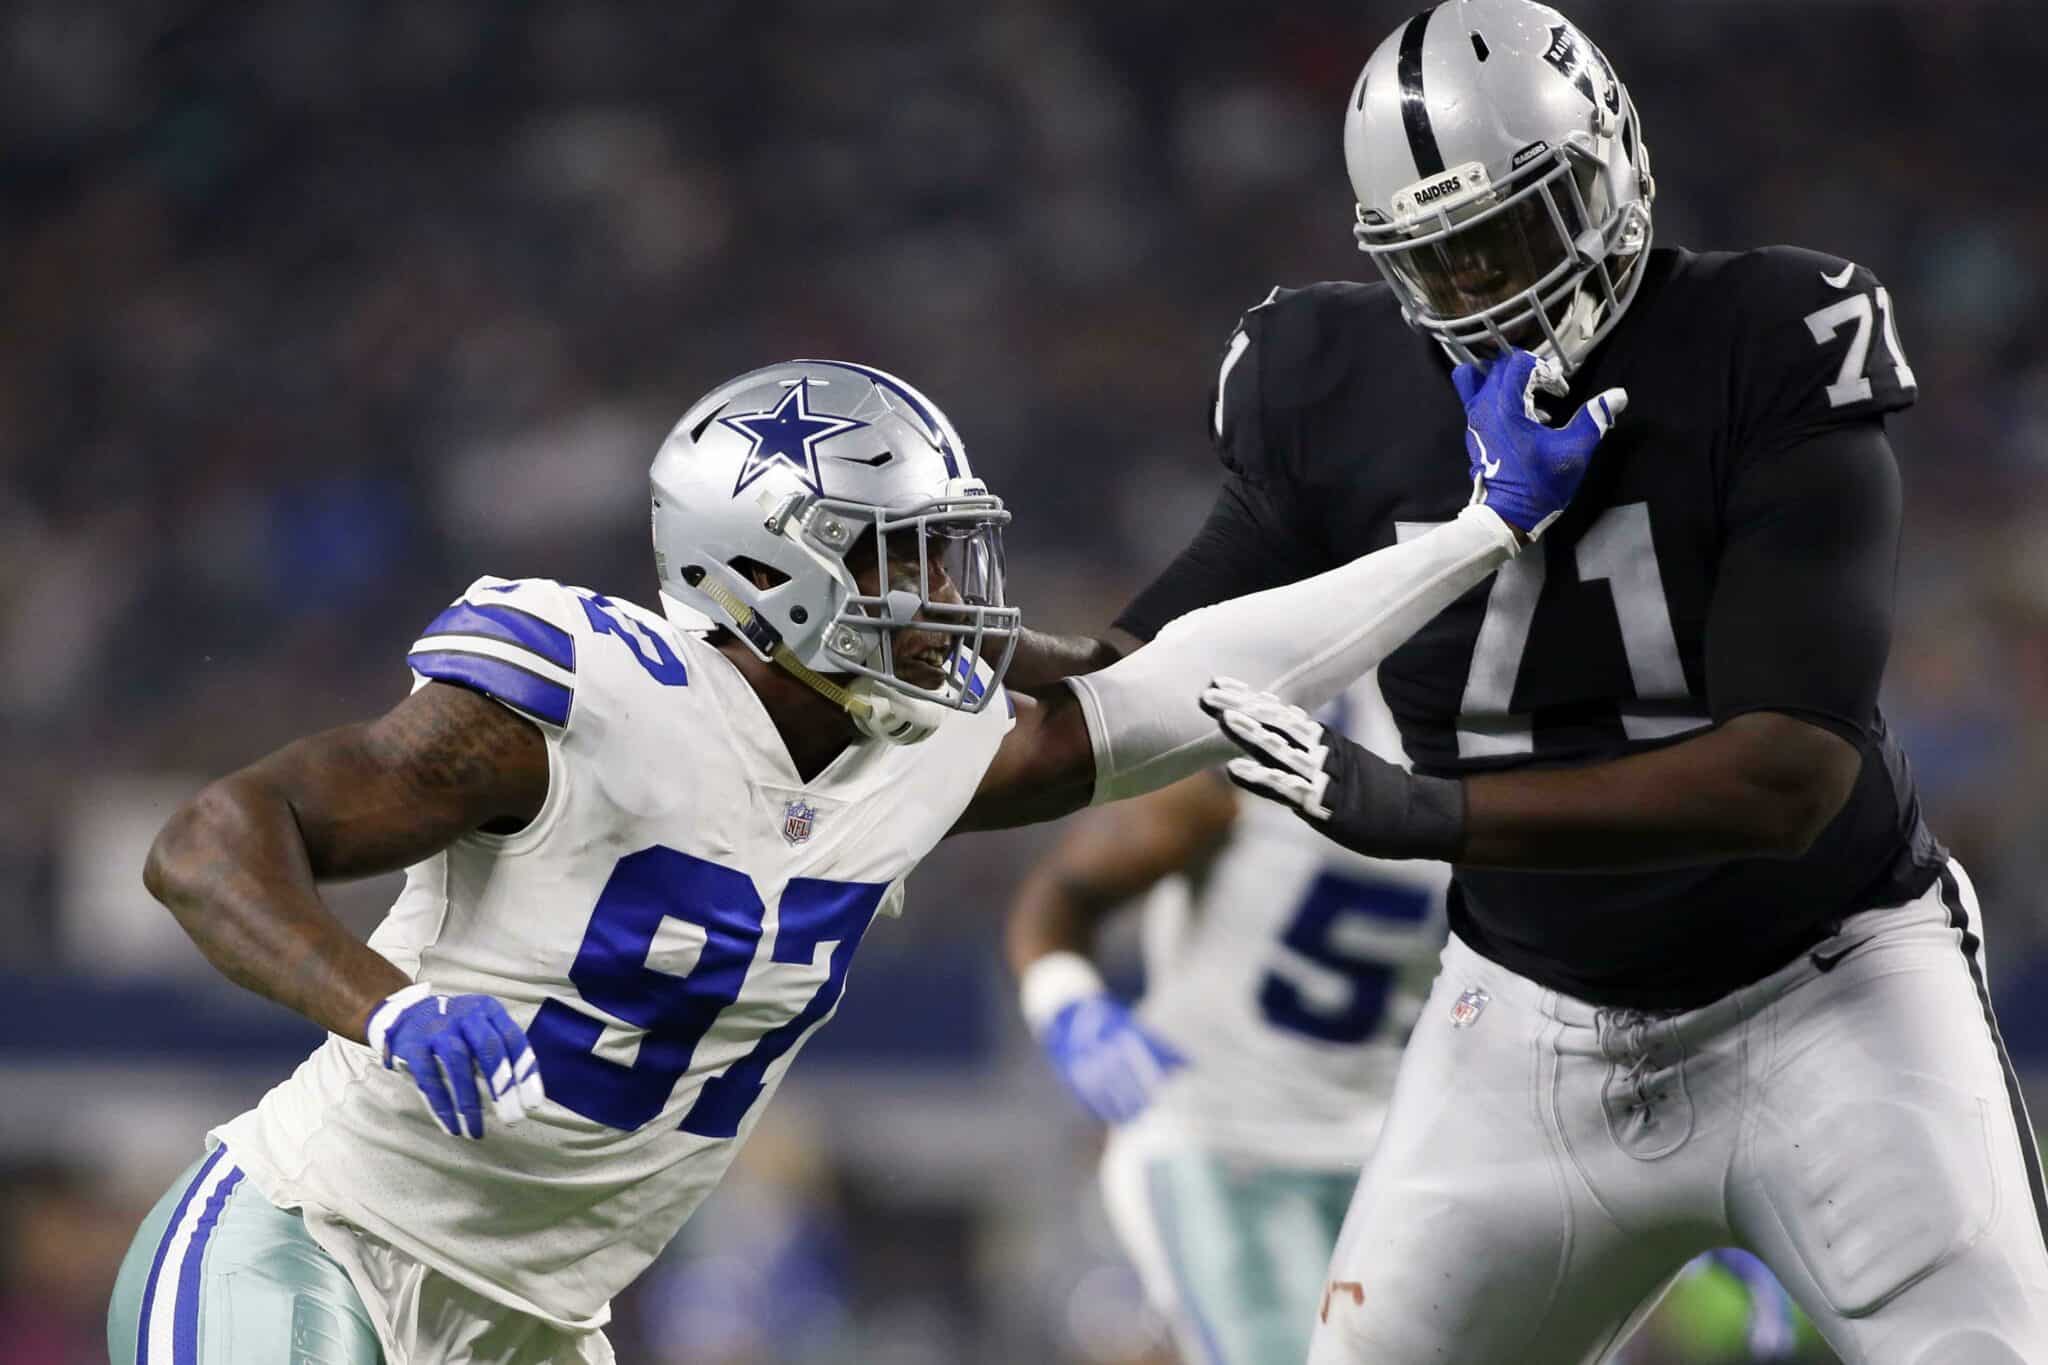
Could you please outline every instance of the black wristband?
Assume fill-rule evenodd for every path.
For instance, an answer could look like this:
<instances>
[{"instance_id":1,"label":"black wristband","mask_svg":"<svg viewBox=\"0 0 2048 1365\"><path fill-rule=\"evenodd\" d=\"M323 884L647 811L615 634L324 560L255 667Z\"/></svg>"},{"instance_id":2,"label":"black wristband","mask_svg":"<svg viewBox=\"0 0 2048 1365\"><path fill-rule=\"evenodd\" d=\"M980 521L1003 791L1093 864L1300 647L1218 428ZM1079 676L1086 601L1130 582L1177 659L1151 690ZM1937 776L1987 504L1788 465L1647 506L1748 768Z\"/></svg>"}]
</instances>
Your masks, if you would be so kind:
<instances>
[{"instance_id":1,"label":"black wristband","mask_svg":"<svg viewBox=\"0 0 2048 1365\"><path fill-rule=\"evenodd\" d=\"M1466 801L1462 780L1412 774L1349 741L1333 735L1324 767L1331 778L1324 799L1332 814L1322 825L1327 836L1353 850L1374 857L1454 861L1465 843Z\"/></svg>"}]
</instances>

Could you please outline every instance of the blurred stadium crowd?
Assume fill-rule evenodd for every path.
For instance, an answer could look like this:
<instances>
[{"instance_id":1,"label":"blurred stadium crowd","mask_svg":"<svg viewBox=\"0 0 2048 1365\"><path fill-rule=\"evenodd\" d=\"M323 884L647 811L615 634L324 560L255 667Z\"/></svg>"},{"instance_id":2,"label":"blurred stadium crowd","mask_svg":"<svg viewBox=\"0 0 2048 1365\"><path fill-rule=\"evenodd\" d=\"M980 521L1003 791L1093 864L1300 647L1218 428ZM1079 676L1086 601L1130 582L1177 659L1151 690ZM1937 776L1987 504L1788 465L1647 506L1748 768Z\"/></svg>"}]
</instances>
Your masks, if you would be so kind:
<instances>
[{"instance_id":1,"label":"blurred stadium crowd","mask_svg":"<svg viewBox=\"0 0 2048 1365\"><path fill-rule=\"evenodd\" d=\"M554 576L650 601L643 468L681 406L727 374L786 355L843 355L896 370L944 403L1013 510L1011 576L1030 621L1095 628L1192 530L1215 483L1203 427L1212 368L1235 317L1274 284L1359 274L1337 133L1344 94L1369 49L1410 5L1043 0L694 0L688 2L18 0L0 12L0 713L9 795L0 805L0 1070L13 1094L69 1095L80 1077L159 1075L148 1047L50 1054L46 1001L177 977L176 1011L224 994L186 948L132 935L140 841L172 792L303 731L371 714L402 693L411 633L478 573ZM1631 85L1659 174L1658 238L1702 248L1791 240L1856 258L1889 284L1923 398L1897 425L1909 500L1888 711L1906 738L1934 818L1985 894L2008 1040L2046 1076L2048 946L2048 537L2047 183L2038 176L2048 38L2034 6L1950 1L1632 5L1595 0L1570 7ZM878 1044L820 1069L743 1183L715 1199L685 1256L621 1311L623 1359L664 1361L1141 1360L1154 1343L1107 1241L1081 1206L1088 1135L1016 1046L989 944L1025 836L951 849L920 874L909 923L869 946L846 1003L855 1015L869 971L924 986L874 992ZM97 1312L133 1217L221 1108L82 1149L50 1110L1 1101L0 1363L94 1360ZM856 1160L836 1117L906 1093L943 1170L905 1195L899 1130L879 1131ZM968 1009L992 1036L985 1055L903 1070L937 1008ZM961 1118L962 1096L998 1099L999 1124ZM223 1086L244 1103L283 1062ZM1650 1345L1641 1361L1734 1359ZM204 1044L174 1074L216 1071ZM389 887L349 900L360 921Z\"/></svg>"}]
</instances>

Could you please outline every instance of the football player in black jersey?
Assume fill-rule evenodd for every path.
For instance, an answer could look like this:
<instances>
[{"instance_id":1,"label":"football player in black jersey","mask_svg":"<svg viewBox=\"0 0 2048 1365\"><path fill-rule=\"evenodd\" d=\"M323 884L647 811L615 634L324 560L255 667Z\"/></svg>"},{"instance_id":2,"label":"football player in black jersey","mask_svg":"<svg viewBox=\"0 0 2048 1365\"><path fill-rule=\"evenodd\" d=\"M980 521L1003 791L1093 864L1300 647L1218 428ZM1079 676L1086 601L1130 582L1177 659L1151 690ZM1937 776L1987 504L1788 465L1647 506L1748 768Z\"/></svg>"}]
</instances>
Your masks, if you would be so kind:
<instances>
[{"instance_id":1,"label":"football player in black jersey","mask_svg":"<svg viewBox=\"0 0 2048 1365\"><path fill-rule=\"evenodd\" d=\"M1557 11L1522 0L1452 0L1409 20L1374 52L1351 96L1345 135L1361 243L1383 280L1277 291L1243 317L1225 352L1212 413L1226 481L1198 536L1116 622L1140 641L1191 609L1320 571L1451 518L1469 494L1465 420L1450 367L1531 348L1567 377L1563 403L1624 386L1631 400L1572 504L1541 542L1415 634L1379 671L1417 772L1403 773L1243 688L1213 687L1203 702L1247 752L1231 773L1362 852L1454 861L1453 938L1334 1260L1313 1362L1578 1362L1620 1337L1637 1305L1697 1250L1738 1243L1770 1263L1846 1362L2048 1362L2048 1222L2038 1152L1984 987L1981 925L1968 880L1922 821L1909 767L1875 703L1890 637L1901 486L1884 419L1916 396L1888 292L1865 267L1796 247L1701 253L1651 243L1652 176L1633 105L1604 56ZM1012 677L1086 670L1120 643L1031 638Z\"/></svg>"}]
</instances>

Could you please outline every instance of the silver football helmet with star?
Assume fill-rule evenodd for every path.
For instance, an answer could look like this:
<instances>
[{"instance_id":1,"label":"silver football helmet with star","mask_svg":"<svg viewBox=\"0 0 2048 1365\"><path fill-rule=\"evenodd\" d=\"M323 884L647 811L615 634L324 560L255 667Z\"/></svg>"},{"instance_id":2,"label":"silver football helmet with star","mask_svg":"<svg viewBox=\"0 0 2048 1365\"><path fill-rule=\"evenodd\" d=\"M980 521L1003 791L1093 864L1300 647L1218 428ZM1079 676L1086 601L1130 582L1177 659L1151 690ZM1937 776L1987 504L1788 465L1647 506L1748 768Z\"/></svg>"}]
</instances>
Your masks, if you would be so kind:
<instances>
[{"instance_id":1,"label":"silver football helmet with star","mask_svg":"<svg viewBox=\"0 0 2048 1365\"><path fill-rule=\"evenodd\" d=\"M1604 55L1557 10L1526 0L1449 0L1410 19L1373 52L1351 94L1344 134L1347 168L1357 200L1356 239L1395 291L1409 324L1437 340L1456 360L1483 363L1517 346L1551 358L1568 374L1615 325L1637 291L1651 247L1654 185L1634 105Z\"/></svg>"},{"instance_id":2,"label":"silver football helmet with star","mask_svg":"<svg viewBox=\"0 0 2048 1365\"><path fill-rule=\"evenodd\" d=\"M845 706L866 733L901 743L923 738L950 711L980 712L995 697L1021 627L1020 612L1006 604L1001 532L1011 515L971 470L964 445L947 417L916 389L882 370L841 361L797 360L758 369L722 384L691 407L668 437L651 467L653 537L664 608L679 626L701 626L703 617L734 632L759 657L779 663ZM872 552L878 558L878 591L864 593L848 563ZM917 657L904 657L896 633L907 628L942 644Z\"/></svg>"}]
</instances>

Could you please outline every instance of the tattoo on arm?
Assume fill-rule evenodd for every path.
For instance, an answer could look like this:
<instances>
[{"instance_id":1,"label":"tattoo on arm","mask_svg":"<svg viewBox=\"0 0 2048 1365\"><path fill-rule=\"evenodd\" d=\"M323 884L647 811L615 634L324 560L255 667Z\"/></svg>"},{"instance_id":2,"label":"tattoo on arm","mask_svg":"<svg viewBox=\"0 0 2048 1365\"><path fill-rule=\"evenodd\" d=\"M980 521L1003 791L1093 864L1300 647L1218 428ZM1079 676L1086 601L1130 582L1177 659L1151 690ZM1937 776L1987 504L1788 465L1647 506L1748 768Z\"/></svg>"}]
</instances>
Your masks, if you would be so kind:
<instances>
[{"instance_id":1,"label":"tattoo on arm","mask_svg":"<svg viewBox=\"0 0 2048 1365\"><path fill-rule=\"evenodd\" d=\"M178 810L157 837L144 871L145 882L222 974L336 1032L360 1041L369 1009L407 981L402 972L352 936L319 899L316 882L376 875L421 861L474 829L522 825L540 810L548 788L547 745L537 727L476 693L434 682L378 720L303 739L205 788Z\"/></svg>"},{"instance_id":2,"label":"tattoo on arm","mask_svg":"<svg viewBox=\"0 0 2048 1365\"><path fill-rule=\"evenodd\" d=\"M253 766L251 773L274 773L276 786L290 803L302 829L317 878L324 880L356 878L409 866L472 830L513 833L538 814L549 781L546 746L537 727L495 702L456 686L429 684L379 720L302 741Z\"/></svg>"}]
</instances>

